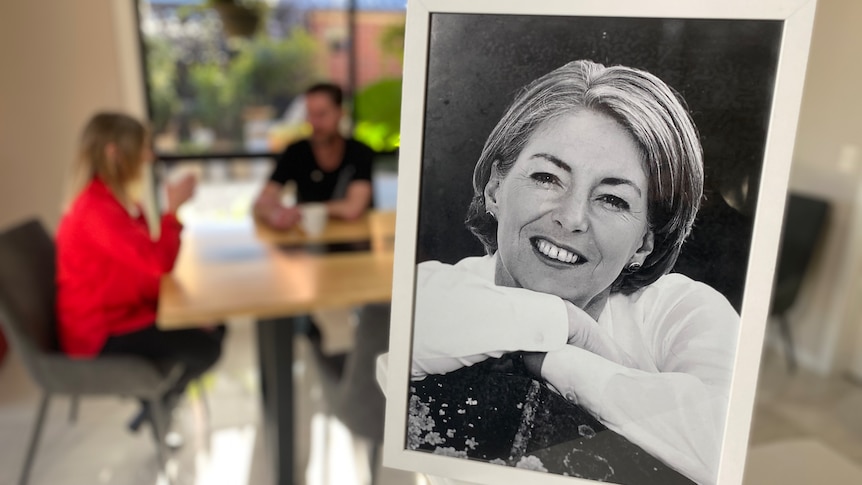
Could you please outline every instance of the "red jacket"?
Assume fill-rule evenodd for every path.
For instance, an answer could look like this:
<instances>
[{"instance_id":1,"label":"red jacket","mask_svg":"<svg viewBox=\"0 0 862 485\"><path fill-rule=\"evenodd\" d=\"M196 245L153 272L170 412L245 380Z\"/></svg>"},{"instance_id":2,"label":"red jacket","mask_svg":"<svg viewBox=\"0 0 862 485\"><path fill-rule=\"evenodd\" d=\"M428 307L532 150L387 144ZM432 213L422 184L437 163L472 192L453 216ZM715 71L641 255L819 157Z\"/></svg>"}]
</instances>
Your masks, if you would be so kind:
<instances>
[{"instance_id":1,"label":"red jacket","mask_svg":"<svg viewBox=\"0 0 862 485\"><path fill-rule=\"evenodd\" d=\"M143 215L133 219L100 178L96 178L80 193L62 219L57 234L57 311L60 345L65 352L74 356L94 356L100 352L108 336L127 333L142 329L155 323L160 277L172 269L179 250L181 225L173 214L162 215L160 240L152 241Z\"/></svg>"}]
</instances>

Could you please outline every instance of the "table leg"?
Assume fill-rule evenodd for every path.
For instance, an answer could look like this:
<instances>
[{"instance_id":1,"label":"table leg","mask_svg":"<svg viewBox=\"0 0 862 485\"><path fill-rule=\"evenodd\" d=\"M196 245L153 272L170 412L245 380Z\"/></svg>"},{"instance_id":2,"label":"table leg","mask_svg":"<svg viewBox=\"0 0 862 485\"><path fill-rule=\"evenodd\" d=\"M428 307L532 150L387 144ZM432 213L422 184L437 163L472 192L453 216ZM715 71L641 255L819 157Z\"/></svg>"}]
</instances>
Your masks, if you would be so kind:
<instances>
[{"instance_id":1,"label":"table leg","mask_svg":"<svg viewBox=\"0 0 862 485\"><path fill-rule=\"evenodd\" d=\"M258 321L257 326L263 408L263 423L264 443L271 461L275 485L292 485L294 469L294 449L293 382L292 378L294 323L291 318Z\"/></svg>"}]
</instances>

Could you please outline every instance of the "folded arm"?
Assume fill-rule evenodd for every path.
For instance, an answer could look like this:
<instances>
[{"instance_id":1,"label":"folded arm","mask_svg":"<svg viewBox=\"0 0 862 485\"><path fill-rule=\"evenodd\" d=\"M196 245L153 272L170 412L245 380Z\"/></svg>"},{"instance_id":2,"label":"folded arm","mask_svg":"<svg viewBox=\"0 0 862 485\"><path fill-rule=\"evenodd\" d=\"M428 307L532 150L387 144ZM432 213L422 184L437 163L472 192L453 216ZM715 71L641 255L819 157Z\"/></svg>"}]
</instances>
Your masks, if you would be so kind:
<instances>
[{"instance_id":1,"label":"folded arm","mask_svg":"<svg viewBox=\"0 0 862 485\"><path fill-rule=\"evenodd\" d=\"M634 361L622 347L583 310L555 296L523 289L498 286L491 281L461 267L430 261L419 265L417 269L417 284L414 347L414 376L445 373L514 351L546 351L561 348L566 342L583 348L620 364L635 367Z\"/></svg>"},{"instance_id":2,"label":"folded arm","mask_svg":"<svg viewBox=\"0 0 862 485\"><path fill-rule=\"evenodd\" d=\"M541 376L564 397L587 408L609 427L699 483L715 483L729 392L738 321L736 313L720 295L710 290L683 296L667 311L647 316L659 320L652 323L655 354L657 371L641 370L623 365L575 346L570 346L547 353L542 365Z\"/></svg>"},{"instance_id":3,"label":"folded arm","mask_svg":"<svg viewBox=\"0 0 862 485\"><path fill-rule=\"evenodd\" d=\"M348 186L344 199L332 200L327 203L327 209L329 216L347 220L352 220L356 219L362 215L370 205L372 197L372 190L371 183L366 180L354 180Z\"/></svg>"},{"instance_id":4,"label":"folded arm","mask_svg":"<svg viewBox=\"0 0 862 485\"><path fill-rule=\"evenodd\" d=\"M442 374L514 351L545 351L562 348L568 339L565 307L559 298L522 289L501 287L471 272L458 267L431 261L419 264L417 274L412 376L417 379L428 374Z\"/></svg>"}]
</instances>

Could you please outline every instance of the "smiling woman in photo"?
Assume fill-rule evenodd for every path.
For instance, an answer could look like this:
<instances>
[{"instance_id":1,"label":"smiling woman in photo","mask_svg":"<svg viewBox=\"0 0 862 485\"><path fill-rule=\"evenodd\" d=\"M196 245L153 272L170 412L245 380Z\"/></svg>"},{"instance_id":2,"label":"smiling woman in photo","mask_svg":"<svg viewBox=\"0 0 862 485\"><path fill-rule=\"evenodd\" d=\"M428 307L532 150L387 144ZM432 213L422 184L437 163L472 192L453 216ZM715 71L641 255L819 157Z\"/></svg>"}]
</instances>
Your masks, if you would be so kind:
<instances>
[{"instance_id":1,"label":"smiling woman in photo","mask_svg":"<svg viewBox=\"0 0 862 485\"><path fill-rule=\"evenodd\" d=\"M473 174L474 195L465 223L486 248L487 256L466 258L453 265L430 261L418 264L413 348L410 447L544 470L548 460L519 443L544 441L536 424L535 387L510 415L502 412L503 405L487 404L475 413L471 396L456 414L476 416L466 427L501 430L514 418L512 448L498 453L481 447L485 438L456 428L455 422L468 423L440 404L439 390L431 399L421 391L434 378L435 386L445 390L446 378L472 374L467 393L479 394L477 381L491 382L487 376L523 374L589 415L597 424L582 428L571 439L590 439L593 428L606 427L691 480L701 483L715 483L740 317L721 293L672 270L697 215L703 190L703 157L697 131L682 102L665 83L650 73L623 66L608 67L584 60L569 63L537 79L521 91L487 139ZM506 393L495 376L492 395ZM576 467L555 472L579 474Z\"/></svg>"}]
</instances>

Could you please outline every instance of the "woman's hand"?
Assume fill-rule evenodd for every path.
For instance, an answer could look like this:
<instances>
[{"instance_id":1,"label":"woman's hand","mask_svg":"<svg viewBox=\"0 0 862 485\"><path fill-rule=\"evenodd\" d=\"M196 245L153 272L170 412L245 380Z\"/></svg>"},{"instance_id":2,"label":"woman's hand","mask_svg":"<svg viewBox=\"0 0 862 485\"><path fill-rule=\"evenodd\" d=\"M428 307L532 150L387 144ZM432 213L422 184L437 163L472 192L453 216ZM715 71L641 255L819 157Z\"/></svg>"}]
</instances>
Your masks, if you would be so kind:
<instances>
[{"instance_id":1,"label":"woman's hand","mask_svg":"<svg viewBox=\"0 0 862 485\"><path fill-rule=\"evenodd\" d=\"M193 174L190 173L177 180L168 183L166 187L166 194L167 204L166 213L175 213L183 203L187 202L194 194L196 184L196 180Z\"/></svg>"}]
</instances>

